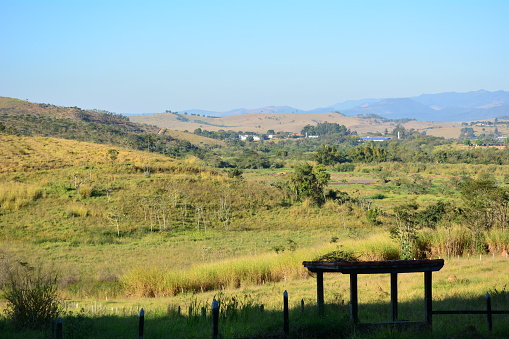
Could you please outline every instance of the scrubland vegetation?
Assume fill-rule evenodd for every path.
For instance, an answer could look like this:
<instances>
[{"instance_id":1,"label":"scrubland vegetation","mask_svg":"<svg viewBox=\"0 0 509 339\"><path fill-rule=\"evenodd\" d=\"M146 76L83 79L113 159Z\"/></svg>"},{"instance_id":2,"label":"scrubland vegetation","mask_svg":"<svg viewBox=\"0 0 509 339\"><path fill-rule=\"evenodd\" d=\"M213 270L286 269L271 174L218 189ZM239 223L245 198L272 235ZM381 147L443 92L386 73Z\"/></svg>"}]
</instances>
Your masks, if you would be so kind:
<instances>
[{"instance_id":1,"label":"scrubland vegetation","mask_svg":"<svg viewBox=\"0 0 509 339\"><path fill-rule=\"evenodd\" d=\"M152 325L150 337L209 337L209 318L202 318L200 308L208 309L214 296L222 301L224 315L222 334L226 337L279 337L280 333L281 293L287 289L292 296L293 337L324 337L341 332L346 337L363 337L348 324L348 277L334 275L326 278L327 317L319 318L315 311L315 282L301 263L325 255L371 260L446 258L445 267L434 275L434 309L482 308L483 293L491 292L498 309L506 308L506 254L508 250L509 150L458 145L452 140L430 137L410 131L400 132L406 138L378 143L359 143L356 134L342 127L319 138L257 142L229 142L179 148L178 156L162 150L148 133L143 144L123 144L113 137L101 144L8 132L0 133L0 254L2 265L0 276L4 297L5 318L0 323L0 333L17 333L21 336L44 337L49 329L32 320L12 321L16 310L9 296L16 296L23 277L33 277L29 284L58 297L60 307L50 302L51 315L59 313L67 324L67 337L95 337L104 332L107 337L128 337L137 332L135 314L139 306L145 308ZM361 321L381 321L389 300L388 276L369 276L360 281ZM420 320L422 276L400 275L401 313L410 320ZM445 316L435 316L433 337L442 338L460 335L473 324L476 333L487 333L480 316L461 316L452 326ZM498 316L492 336L504 337L508 332L505 316ZM387 331L372 337L407 337L414 334ZM304 313L300 308L301 298L306 302ZM15 274L24 270L34 275ZM3 122L6 127L14 116Z\"/></svg>"}]
</instances>

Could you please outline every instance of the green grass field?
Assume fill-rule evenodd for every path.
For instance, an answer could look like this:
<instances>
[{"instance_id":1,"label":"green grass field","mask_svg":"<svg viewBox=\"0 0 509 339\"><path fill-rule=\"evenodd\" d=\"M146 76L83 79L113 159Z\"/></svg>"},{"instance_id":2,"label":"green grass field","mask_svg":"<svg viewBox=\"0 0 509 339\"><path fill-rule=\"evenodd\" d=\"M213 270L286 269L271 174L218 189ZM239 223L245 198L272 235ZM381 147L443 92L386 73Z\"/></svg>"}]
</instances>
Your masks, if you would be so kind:
<instances>
[{"instance_id":1,"label":"green grass field","mask_svg":"<svg viewBox=\"0 0 509 339\"><path fill-rule=\"evenodd\" d=\"M332 172L329 188L346 193L350 200L342 203L330 200L319 208L309 201L293 202L271 184L285 179L294 169L246 170L242 179L230 178L220 171L202 166L199 159L177 160L161 155L124 149L92 144L46 138L34 138L0 135L4 147L0 151L0 234L1 284L6 282L6 271L22 262L58 275L58 291L66 310L63 315L66 338L123 338L137 335L137 311L142 307L146 312L146 338L180 337L185 338L203 338L211 335L210 316L202 317L202 306L208 313L214 296L222 301L223 313L220 331L225 338L282 338L282 292L287 289L290 296L292 338L337 337L338 333L347 338L395 338L508 337L507 315L494 315L494 332L487 333L485 317L478 315L461 316L435 315L432 334L390 330L373 333L359 333L352 328L349 319L349 278L340 274L325 275L326 317L316 316L316 288L314 278L309 276L301 262L338 250L350 253L362 260L388 260L400 256L401 244L389 233L396 224L395 207L410 203L417 203L419 212L441 200L462 205L457 185L462 176L474 178L490 174L503 188L507 166L394 163L356 165L353 172ZM485 293L492 294L494 310L507 308L508 261L502 254L509 242L505 229L483 232L486 249L479 254L471 243L472 233L457 220L449 220L432 229L419 229L417 241L428 246L427 257L443 257L447 262L441 271L434 274L433 295L435 309L483 309ZM359 277L360 321L376 322L389 320L389 276L370 275ZM400 274L400 319L419 320L422 316L422 274ZM2 312L0 337L48 337L49 330L27 332L14 328ZM306 307L301 311L301 299Z\"/></svg>"}]
</instances>

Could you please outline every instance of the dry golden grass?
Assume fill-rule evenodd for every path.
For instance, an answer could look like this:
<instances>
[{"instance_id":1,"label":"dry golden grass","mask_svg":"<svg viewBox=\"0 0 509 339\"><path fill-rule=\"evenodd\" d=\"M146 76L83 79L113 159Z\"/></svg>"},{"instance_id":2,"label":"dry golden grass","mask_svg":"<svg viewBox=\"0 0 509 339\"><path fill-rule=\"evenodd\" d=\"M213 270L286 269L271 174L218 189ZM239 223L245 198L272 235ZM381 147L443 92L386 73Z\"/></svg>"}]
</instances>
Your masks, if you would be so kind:
<instances>
[{"instance_id":1,"label":"dry golden grass","mask_svg":"<svg viewBox=\"0 0 509 339\"><path fill-rule=\"evenodd\" d=\"M177 119L177 115L169 113L161 114L136 116L130 117L131 121L155 125L161 128L165 128L182 131L187 130L191 132L198 128L211 131L225 130L244 131L254 132L263 134L272 129L276 131L299 133L306 125L326 122L344 125L351 130L363 135L375 132L383 133L386 128L390 131L399 124L395 122L389 122L383 123L379 121L375 122L376 119L363 119L356 117L348 117L341 114L333 113L318 113L314 114L304 113L264 113L240 115L218 118L211 118L198 116L184 115L189 121L182 121ZM426 131L429 135L446 136L457 138L460 134L461 124L457 123L439 123L410 121L401 125L408 129L413 128L420 131ZM438 135L442 129L452 129L443 135Z\"/></svg>"},{"instance_id":2,"label":"dry golden grass","mask_svg":"<svg viewBox=\"0 0 509 339\"><path fill-rule=\"evenodd\" d=\"M7 97L0 97L0 109L3 108L11 108L23 106L28 106L32 104L19 99L18 99Z\"/></svg>"},{"instance_id":3,"label":"dry golden grass","mask_svg":"<svg viewBox=\"0 0 509 339\"><path fill-rule=\"evenodd\" d=\"M0 134L0 172L20 172L64 168L89 166L114 163L125 163L142 167L157 162L161 164L169 164L173 162L173 159L162 155L153 153L136 151L112 146L62 139L42 137L31 137ZM108 151L114 149L119 151L118 156L115 160L111 160Z\"/></svg>"},{"instance_id":4,"label":"dry golden grass","mask_svg":"<svg viewBox=\"0 0 509 339\"><path fill-rule=\"evenodd\" d=\"M0 182L0 209L11 210L18 210L23 207L27 205L31 202L41 197L43 194L41 187L35 185L22 183L18 182Z\"/></svg>"}]
</instances>

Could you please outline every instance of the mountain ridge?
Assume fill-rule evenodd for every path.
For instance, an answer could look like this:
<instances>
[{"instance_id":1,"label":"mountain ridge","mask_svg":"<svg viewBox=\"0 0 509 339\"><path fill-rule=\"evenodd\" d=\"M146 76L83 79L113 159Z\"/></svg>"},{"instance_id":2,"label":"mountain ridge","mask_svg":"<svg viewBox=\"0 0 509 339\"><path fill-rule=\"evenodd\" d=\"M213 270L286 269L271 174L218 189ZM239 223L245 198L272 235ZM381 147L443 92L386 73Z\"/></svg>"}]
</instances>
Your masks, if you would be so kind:
<instances>
[{"instance_id":1,"label":"mountain ridge","mask_svg":"<svg viewBox=\"0 0 509 339\"><path fill-rule=\"evenodd\" d=\"M389 119L401 119L406 118L424 121L445 122L490 119L509 115L509 91L500 90L492 92L481 89L476 91L464 92L446 92L434 94L422 94L418 96L398 98L372 98L346 101L310 110L303 110L288 106L268 106L254 109L240 108L222 112L210 111L194 109L182 111L184 113L221 117L237 115L264 113L319 113L340 112L347 116L353 116L371 114L376 114Z\"/></svg>"}]
</instances>

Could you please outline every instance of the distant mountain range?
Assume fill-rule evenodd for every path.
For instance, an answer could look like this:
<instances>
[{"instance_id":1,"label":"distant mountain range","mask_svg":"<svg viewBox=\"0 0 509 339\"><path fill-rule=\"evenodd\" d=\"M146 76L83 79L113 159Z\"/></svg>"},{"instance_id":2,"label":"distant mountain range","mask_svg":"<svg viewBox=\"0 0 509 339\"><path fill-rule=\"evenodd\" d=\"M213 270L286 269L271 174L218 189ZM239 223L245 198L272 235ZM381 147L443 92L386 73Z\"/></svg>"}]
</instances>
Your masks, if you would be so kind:
<instances>
[{"instance_id":1,"label":"distant mountain range","mask_svg":"<svg viewBox=\"0 0 509 339\"><path fill-rule=\"evenodd\" d=\"M338 111L347 116L374 114L390 119L398 119L407 118L423 121L446 122L481 120L509 116L509 91L492 91L480 90L464 93L450 92L434 94L424 94L416 97L398 98L373 98L358 100L351 100L307 111L287 106L271 106L253 109L240 108L224 112L219 112L193 109L179 112L184 113L220 117L259 113L325 113Z\"/></svg>"}]
</instances>

